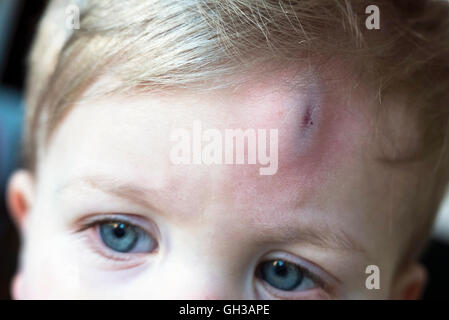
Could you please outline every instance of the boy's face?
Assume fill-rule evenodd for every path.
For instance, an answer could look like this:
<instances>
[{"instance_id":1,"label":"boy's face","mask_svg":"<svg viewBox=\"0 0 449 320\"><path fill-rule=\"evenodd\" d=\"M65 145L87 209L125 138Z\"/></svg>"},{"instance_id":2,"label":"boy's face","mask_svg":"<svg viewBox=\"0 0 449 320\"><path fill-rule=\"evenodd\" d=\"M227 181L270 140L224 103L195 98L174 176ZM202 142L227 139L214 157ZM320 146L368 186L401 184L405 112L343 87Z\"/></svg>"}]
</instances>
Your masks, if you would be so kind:
<instances>
[{"instance_id":1,"label":"boy's face","mask_svg":"<svg viewBox=\"0 0 449 320\"><path fill-rule=\"evenodd\" d=\"M299 299L416 297L411 292L422 283L422 272L408 272L407 277L395 274L403 239L395 212L400 210L406 198L392 192L396 188L406 189L409 177L381 165L375 159L378 148L372 138L374 128L372 111L365 100L336 89L343 85L319 84L290 91L283 83L283 76L258 78L235 90L227 89L200 94L181 90L132 98L119 96L80 103L74 107L53 134L48 148L39 160L34 182L26 182L25 173L17 173L11 182L9 196L13 213L21 225L24 237L21 267L13 289L16 298L182 298L191 299L222 298ZM277 129L279 143L269 151L278 153L278 165L274 175L261 175L259 169L269 165L253 164L174 164L173 151L179 141L173 139L173 132L183 127L189 133L194 151L193 125L199 123L204 131L215 128L224 135L226 129ZM368 289L366 268L372 264L379 268L380 289ZM209 143L203 139L202 149ZM23 205L14 205L19 198Z\"/></svg>"}]
</instances>

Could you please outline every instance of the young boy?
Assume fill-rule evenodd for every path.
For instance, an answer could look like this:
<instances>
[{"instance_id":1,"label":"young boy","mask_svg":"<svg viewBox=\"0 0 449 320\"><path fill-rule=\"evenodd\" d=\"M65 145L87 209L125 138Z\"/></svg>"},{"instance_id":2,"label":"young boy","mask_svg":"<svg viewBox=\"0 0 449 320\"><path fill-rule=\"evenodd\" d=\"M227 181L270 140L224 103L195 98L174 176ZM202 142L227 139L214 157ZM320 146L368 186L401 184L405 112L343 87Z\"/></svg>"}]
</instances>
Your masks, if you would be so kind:
<instances>
[{"instance_id":1,"label":"young boy","mask_svg":"<svg viewBox=\"0 0 449 320\"><path fill-rule=\"evenodd\" d=\"M314 0L178 0L114 1L51 1L41 23L31 55L28 81L25 152L28 166L11 177L7 199L23 239L20 266L12 286L13 298L276 299L418 299L426 281L426 271L417 263L448 181L449 97L449 9L447 1L352 0L340 1ZM80 9L79 29L75 23Z\"/></svg>"}]
</instances>

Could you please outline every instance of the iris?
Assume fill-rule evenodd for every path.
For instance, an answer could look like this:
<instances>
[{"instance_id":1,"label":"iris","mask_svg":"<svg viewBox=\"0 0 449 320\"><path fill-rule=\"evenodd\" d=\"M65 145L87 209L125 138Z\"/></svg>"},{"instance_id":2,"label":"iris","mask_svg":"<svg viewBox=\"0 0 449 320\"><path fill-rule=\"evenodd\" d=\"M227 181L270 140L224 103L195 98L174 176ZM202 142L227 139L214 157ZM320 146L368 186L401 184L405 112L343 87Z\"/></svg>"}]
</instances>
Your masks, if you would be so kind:
<instances>
[{"instance_id":1,"label":"iris","mask_svg":"<svg viewBox=\"0 0 449 320\"><path fill-rule=\"evenodd\" d=\"M301 270L297 265L281 260L274 260L272 261L267 261L261 264L260 272L261 274L261 278L270 285L275 288L286 291L290 291L296 288L301 284L304 279L304 276Z\"/></svg>"},{"instance_id":2,"label":"iris","mask_svg":"<svg viewBox=\"0 0 449 320\"><path fill-rule=\"evenodd\" d=\"M115 251L122 252L129 252L134 249L139 238L139 233L136 227L123 223L117 222L107 222L109 223L104 223L99 226L99 229L102 240L106 246Z\"/></svg>"}]
</instances>

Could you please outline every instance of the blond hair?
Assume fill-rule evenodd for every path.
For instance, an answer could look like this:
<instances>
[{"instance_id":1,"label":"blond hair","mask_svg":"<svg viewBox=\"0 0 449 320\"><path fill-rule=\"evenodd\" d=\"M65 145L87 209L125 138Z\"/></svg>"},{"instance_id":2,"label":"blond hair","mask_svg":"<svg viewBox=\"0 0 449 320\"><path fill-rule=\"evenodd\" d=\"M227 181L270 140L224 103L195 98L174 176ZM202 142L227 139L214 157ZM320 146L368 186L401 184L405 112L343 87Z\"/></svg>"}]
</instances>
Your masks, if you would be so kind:
<instances>
[{"instance_id":1,"label":"blond hair","mask_svg":"<svg viewBox=\"0 0 449 320\"><path fill-rule=\"evenodd\" d=\"M432 186L426 186L430 199L426 205L427 219L416 228L415 234L427 234L448 178L448 166L449 113L448 108L449 74L449 8L447 1L420 0L234 0L106 0L84 1L55 0L50 3L41 22L29 61L26 120L25 151L30 168L34 167L38 151L72 104L90 85L103 76L112 75L121 80L118 87L96 88L104 94L119 91L182 87L191 88L231 86L224 79L267 61L289 62L304 61L311 57L329 58L338 57L351 63L378 93L380 102L390 96L399 95L405 98L408 110L420 121L420 150L412 153L432 157L434 176ZM65 23L65 10L69 4L76 4L81 10L80 30L67 29ZM379 7L381 15L380 30L368 30L365 25L366 7L373 4ZM414 158L407 153L406 157L395 157L390 164Z\"/></svg>"}]
</instances>

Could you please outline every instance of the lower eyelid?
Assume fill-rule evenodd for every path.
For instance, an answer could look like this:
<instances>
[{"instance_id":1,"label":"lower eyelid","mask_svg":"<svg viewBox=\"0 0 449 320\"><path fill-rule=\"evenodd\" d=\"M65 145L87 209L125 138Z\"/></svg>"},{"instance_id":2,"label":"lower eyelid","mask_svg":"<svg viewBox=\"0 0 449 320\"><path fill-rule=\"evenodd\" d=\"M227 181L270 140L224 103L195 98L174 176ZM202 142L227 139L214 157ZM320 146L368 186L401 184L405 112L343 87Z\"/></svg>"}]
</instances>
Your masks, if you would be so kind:
<instances>
[{"instance_id":1,"label":"lower eyelid","mask_svg":"<svg viewBox=\"0 0 449 320\"><path fill-rule=\"evenodd\" d=\"M306 259L298 257L294 254L284 251L279 253L275 252L270 253L266 255L263 261L280 259L288 262L298 266L301 270L319 286L327 291L331 291L336 284L333 280L334 276L330 275L330 273L326 271L322 268L314 263Z\"/></svg>"},{"instance_id":2,"label":"lower eyelid","mask_svg":"<svg viewBox=\"0 0 449 320\"><path fill-rule=\"evenodd\" d=\"M332 299L337 289L338 283L334 281L332 276L322 268L314 263L308 260L290 252L282 250L281 251L273 250L264 255L264 257L259 262L259 266L262 262L280 259L295 265L299 267L304 274L316 284L316 288L302 291L297 291L293 294L310 296L308 295L312 292L314 296L322 297L319 299ZM279 293L276 295L286 296L278 289L272 288L271 290ZM293 290L286 293L292 295ZM262 283L265 285L272 287L268 284ZM264 280L259 278L258 281L262 281ZM282 298L286 300L290 298Z\"/></svg>"},{"instance_id":3,"label":"lower eyelid","mask_svg":"<svg viewBox=\"0 0 449 320\"><path fill-rule=\"evenodd\" d=\"M102 243L97 227L94 226L83 231L82 232L83 242L88 246L88 250L99 259L93 260L98 263L101 268L108 269L125 269L135 267L142 264L146 262L146 255L141 253L125 254L127 253L117 253L112 250L108 248Z\"/></svg>"},{"instance_id":4,"label":"lower eyelid","mask_svg":"<svg viewBox=\"0 0 449 320\"><path fill-rule=\"evenodd\" d=\"M268 295L272 296L276 299L285 300L330 300L332 299L330 294L326 292L323 288L317 287L313 289L302 291L282 291L272 287L267 283L265 283L262 279L258 279L259 284L255 287L260 287L259 290L265 290L268 294Z\"/></svg>"},{"instance_id":5,"label":"lower eyelid","mask_svg":"<svg viewBox=\"0 0 449 320\"><path fill-rule=\"evenodd\" d=\"M106 221L98 221L82 228L79 231L88 247L91 253L96 255L101 261L97 260L101 268L111 270L126 269L136 267L145 263L148 256L157 253L159 247L156 243L156 249L150 253L143 253L139 252L129 253L122 253L116 252L105 245L102 240L98 229L100 224ZM264 259L265 261L273 259L281 259L298 266L301 270L305 270L306 276L310 277L317 285L315 288L302 291L283 291L272 287L262 279L257 276L256 280L264 290L268 292L270 296L273 296L279 299L297 300L306 299L331 299L331 295L327 285L321 278L308 270L308 269L301 266L296 262L287 257L292 254L286 253L287 258L273 255L270 259ZM150 233L149 237L153 237ZM157 239L153 240L157 243Z\"/></svg>"}]
</instances>

